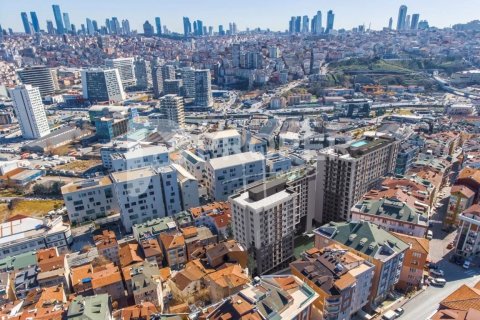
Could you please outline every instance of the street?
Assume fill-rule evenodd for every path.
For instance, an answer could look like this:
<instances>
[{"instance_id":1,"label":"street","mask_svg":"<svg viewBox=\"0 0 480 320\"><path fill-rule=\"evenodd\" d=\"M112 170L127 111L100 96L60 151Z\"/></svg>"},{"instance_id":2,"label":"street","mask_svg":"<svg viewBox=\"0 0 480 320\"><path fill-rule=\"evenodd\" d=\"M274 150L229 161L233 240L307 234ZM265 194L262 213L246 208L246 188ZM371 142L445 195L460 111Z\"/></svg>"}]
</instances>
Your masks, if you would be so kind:
<instances>
[{"instance_id":1,"label":"street","mask_svg":"<svg viewBox=\"0 0 480 320\"><path fill-rule=\"evenodd\" d=\"M395 306L395 308L400 307L404 308L405 312L399 319L411 320L420 320L427 319L437 311L440 302L454 291L464 284L472 286L480 279L480 269L476 264L467 270L449 261L451 250L446 249L449 242L453 242L457 231L449 233L442 231L442 221L446 213L450 188L447 187L442 190L446 193L446 198L440 199L442 206L438 208L431 218L433 222L433 238L430 242L430 260L438 265L445 273L444 277L447 282L444 288L440 287L428 286L424 291L412 299Z\"/></svg>"}]
</instances>

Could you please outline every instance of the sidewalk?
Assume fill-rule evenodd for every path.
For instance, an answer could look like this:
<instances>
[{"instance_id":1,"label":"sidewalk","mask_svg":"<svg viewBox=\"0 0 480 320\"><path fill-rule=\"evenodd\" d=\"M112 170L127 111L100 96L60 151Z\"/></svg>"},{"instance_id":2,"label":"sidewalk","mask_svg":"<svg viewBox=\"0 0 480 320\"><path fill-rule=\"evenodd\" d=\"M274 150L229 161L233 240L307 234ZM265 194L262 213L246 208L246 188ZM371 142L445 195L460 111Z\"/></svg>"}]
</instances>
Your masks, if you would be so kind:
<instances>
[{"instance_id":1,"label":"sidewalk","mask_svg":"<svg viewBox=\"0 0 480 320\"><path fill-rule=\"evenodd\" d=\"M380 314L375 317L374 320L380 320L383 314L388 311L390 310L394 310L398 308L402 307L416 297L425 291L427 287L425 285L423 288L415 292L411 297L407 298L404 296L399 297L398 299L381 307L378 307L382 310Z\"/></svg>"}]
</instances>

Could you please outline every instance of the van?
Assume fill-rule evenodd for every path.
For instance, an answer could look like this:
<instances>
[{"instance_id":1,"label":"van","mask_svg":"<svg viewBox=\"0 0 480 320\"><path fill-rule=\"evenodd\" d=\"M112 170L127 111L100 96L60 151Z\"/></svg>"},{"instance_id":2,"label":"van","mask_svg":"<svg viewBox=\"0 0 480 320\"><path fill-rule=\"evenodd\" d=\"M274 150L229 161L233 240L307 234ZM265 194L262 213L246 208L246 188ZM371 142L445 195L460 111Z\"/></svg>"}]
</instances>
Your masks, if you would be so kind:
<instances>
[{"instance_id":1,"label":"van","mask_svg":"<svg viewBox=\"0 0 480 320\"><path fill-rule=\"evenodd\" d=\"M436 286L443 287L446 285L446 280L442 278L436 278L431 281L432 285Z\"/></svg>"},{"instance_id":2,"label":"van","mask_svg":"<svg viewBox=\"0 0 480 320\"><path fill-rule=\"evenodd\" d=\"M427 233L426 239L427 238L429 240L431 240L433 238L433 234L432 230L428 230Z\"/></svg>"}]
</instances>

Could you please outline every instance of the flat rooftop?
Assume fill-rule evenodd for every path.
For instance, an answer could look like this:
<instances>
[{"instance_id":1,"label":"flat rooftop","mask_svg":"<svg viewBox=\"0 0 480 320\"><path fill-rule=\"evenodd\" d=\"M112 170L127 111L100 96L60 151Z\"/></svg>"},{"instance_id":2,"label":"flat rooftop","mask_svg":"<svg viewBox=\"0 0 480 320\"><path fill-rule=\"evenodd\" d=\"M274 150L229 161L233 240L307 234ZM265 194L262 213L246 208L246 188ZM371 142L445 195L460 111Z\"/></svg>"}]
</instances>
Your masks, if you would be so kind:
<instances>
[{"instance_id":1,"label":"flat rooftop","mask_svg":"<svg viewBox=\"0 0 480 320\"><path fill-rule=\"evenodd\" d=\"M213 159L209 160L211 167L215 170L241 165L247 163L259 161L265 161L265 158L263 154L256 152L244 152L246 153L241 153Z\"/></svg>"},{"instance_id":2,"label":"flat rooftop","mask_svg":"<svg viewBox=\"0 0 480 320\"><path fill-rule=\"evenodd\" d=\"M111 173L111 177L113 182L116 183L120 183L127 182L131 180L135 180L141 178L152 177L156 175L157 175L157 173L154 169L149 167L145 167L145 168L136 169L132 170Z\"/></svg>"}]
</instances>

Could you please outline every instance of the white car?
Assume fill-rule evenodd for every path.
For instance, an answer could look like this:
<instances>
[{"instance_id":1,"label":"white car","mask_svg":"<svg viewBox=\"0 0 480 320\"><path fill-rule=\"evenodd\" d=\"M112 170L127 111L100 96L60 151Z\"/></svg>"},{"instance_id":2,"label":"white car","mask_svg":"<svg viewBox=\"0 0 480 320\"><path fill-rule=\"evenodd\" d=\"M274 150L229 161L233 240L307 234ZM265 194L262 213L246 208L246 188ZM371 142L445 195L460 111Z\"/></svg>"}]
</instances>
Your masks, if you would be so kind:
<instances>
[{"instance_id":1,"label":"white car","mask_svg":"<svg viewBox=\"0 0 480 320\"><path fill-rule=\"evenodd\" d=\"M466 260L463 265L464 270L465 269L469 269L470 267L471 262L468 260Z\"/></svg>"},{"instance_id":2,"label":"white car","mask_svg":"<svg viewBox=\"0 0 480 320\"><path fill-rule=\"evenodd\" d=\"M430 269L430 273L435 276L439 277L443 277L444 275L444 271L440 269Z\"/></svg>"}]
</instances>

